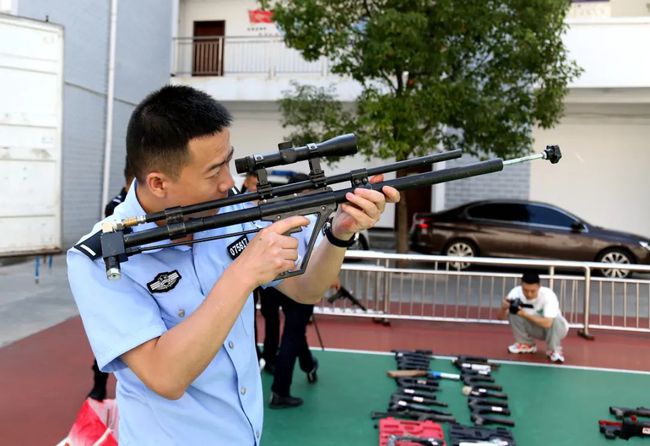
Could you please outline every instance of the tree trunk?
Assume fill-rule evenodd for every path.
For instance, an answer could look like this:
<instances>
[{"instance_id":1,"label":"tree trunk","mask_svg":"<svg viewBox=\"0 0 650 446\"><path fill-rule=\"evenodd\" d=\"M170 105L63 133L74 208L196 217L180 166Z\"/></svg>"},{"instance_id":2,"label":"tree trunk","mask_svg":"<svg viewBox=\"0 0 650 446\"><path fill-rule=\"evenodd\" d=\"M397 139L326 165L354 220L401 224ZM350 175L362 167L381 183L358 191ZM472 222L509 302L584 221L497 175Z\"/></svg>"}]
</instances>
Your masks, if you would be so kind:
<instances>
[{"instance_id":1,"label":"tree trunk","mask_svg":"<svg viewBox=\"0 0 650 446\"><path fill-rule=\"evenodd\" d=\"M408 231L409 227L406 194L402 193L400 201L396 207L396 227L395 229L397 236L396 253L407 253L409 249L408 246ZM406 176L406 170L398 170L396 173L397 179Z\"/></svg>"}]
</instances>

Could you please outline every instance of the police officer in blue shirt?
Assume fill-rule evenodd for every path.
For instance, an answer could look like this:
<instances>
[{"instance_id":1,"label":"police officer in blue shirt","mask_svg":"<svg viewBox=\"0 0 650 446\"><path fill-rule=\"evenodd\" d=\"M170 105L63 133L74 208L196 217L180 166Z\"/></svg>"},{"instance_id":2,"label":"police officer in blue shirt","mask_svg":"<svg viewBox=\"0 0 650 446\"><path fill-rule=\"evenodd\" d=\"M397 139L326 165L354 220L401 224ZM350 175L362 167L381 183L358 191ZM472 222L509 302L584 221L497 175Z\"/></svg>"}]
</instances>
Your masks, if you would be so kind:
<instances>
[{"instance_id":1,"label":"police officer in blue shirt","mask_svg":"<svg viewBox=\"0 0 650 446\"><path fill-rule=\"evenodd\" d=\"M295 216L271 224L249 239L235 237L150 251L131 257L122 266L122 280L107 281L103 261L93 249L92 236L99 230L99 224L67 254L69 282L88 337L100 369L116 374L117 400L120 413L119 440L121 445L190 445L199 444L258 445L261 438L263 409L262 390L253 337L253 290L272 281L278 274L295 268L299 240L284 233L309 224L305 217ZM127 157L136 178L124 201L110 218L118 219L226 197L234 184L228 167L233 155L229 126L232 118L226 109L207 94L186 86L166 86L148 96L134 111L127 129ZM375 225L388 202L398 202L399 192L385 186L383 193L361 188L347 195L348 202L339 206L326 239L316 248L305 274L272 284L286 295L302 303L315 303L339 273L347 242L359 231ZM252 223L197 233L199 238L251 228ZM156 222L133 227L136 232L155 227ZM242 208L237 205L205 213L226 212Z\"/></svg>"}]
</instances>

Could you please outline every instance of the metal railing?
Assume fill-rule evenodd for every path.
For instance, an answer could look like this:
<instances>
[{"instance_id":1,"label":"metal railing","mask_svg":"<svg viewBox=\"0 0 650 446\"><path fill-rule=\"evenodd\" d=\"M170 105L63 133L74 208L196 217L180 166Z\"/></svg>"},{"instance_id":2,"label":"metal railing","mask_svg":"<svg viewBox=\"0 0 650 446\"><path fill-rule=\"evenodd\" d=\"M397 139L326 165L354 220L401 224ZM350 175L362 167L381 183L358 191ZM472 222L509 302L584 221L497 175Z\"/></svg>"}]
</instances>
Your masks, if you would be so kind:
<instances>
[{"instance_id":1,"label":"metal railing","mask_svg":"<svg viewBox=\"0 0 650 446\"><path fill-rule=\"evenodd\" d=\"M552 288L559 297L561 311L572 327L579 328L582 335L590 337L590 328L650 332L650 280L641 276L650 277L650 266L626 265L625 269L637 274L629 279L617 279L599 276L601 270L611 268L611 264L583 262L455 257L408 254L390 254L377 252L349 251L345 258L361 260L361 263L344 263L341 273L341 282L368 310L364 311L352 305L349 300L340 299L330 303L324 300L315 310L320 313L373 318L491 323L506 323L496 319L502 300L513 287L520 284L521 269L534 268L547 271L540 275L543 285ZM468 270L459 271L452 266L458 262L471 264Z\"/></svg>"},{"instance_id":2,"label":"metal railing","mask_svg":"<svg viewBox=\"0 0 650 446\"><path fill-rule=\"evenodd\" d=\"M281 37L240 37L206 36L204 37L178 37L173 39L174 56L173 65L173 75L214 76L223 76L247 74L268 76L273 77L280 75L299 74L312 74L322 76L328 75L330 71L328 60L324 57L312 62L306 61L298 51L287 47Z\"/></svg>"}]
</instances>

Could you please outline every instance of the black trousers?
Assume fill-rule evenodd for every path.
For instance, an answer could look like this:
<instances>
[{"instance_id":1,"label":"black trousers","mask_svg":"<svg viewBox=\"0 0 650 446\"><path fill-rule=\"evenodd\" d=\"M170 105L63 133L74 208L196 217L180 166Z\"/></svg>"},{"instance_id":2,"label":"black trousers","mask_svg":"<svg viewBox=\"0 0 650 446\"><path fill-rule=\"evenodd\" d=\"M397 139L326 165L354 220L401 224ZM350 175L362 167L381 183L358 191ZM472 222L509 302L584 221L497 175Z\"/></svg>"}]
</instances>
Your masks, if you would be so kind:
<instances>
[{"instance_id":1,"label":"black trousers","mask_svg":"<svg viewBox=\"0 0 650 446\"><path fill-rule=\"evenodd\" d=\"M297 359L301 370L305 372L311 371L315 365L314 359L308 346L306 338L306 327L313 313L313 305L300 304L289 298L276 289L270 287L263 290L261 294L261 301L262 313L265 318L265 336L263 358L268 362L275 365L274 380L271 390L282 396L290 395L290 389L294 367ZM285 317L284 329L282 333L281 343L279 344L279 307L282 307Z\"/></svg>"}]
</instances>

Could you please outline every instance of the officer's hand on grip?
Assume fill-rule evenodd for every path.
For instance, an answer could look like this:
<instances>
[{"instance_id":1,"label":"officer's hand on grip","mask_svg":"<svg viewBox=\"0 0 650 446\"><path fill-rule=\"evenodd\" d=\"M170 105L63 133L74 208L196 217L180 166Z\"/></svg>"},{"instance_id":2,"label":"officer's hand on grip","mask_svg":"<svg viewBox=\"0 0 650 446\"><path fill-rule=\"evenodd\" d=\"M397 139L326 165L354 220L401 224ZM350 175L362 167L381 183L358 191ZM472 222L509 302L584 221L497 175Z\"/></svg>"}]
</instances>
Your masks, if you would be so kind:
<instances>
[{"instance_id":1,"label":"officer's hand on grip","mask_svg":"<svg viewBox=\"0 0 650 446\"><path fill-rule=\"evenodd\" d=\"M260 231L250 242L241 255L233 262L233 266L241 271L240 277L246 280L250 280L251 289L272 281L281 273L295 269L295 262L298 257L298 240L290 235L285 235L295 228L299 229L309 224L309 220L302 216L294 216L276 222Z\"/></svg>"},{"instance_id":2,"label":"officer's hand on grip","mask_svg":"<svg viewBox=\"0 0 650 446\"><path fill-rule=\"evenodd\" d=\"M378 221L385 208L386 203L397 203L400 199L400 193L392 187L384 186L381 192L364 188L356 188L353 193L347 193L346 198L349 201L340 205L332 223L332 231L336 237L344 239L350 239L359 231L373 227ZM383 175L377 175L370 178L370 183L375 183L383 181Z\"/></svg>"}]
</instances>

